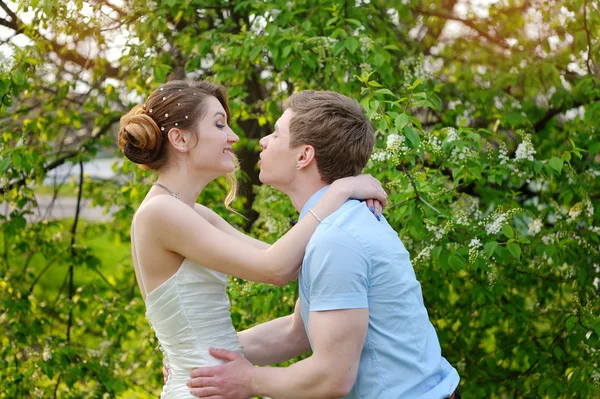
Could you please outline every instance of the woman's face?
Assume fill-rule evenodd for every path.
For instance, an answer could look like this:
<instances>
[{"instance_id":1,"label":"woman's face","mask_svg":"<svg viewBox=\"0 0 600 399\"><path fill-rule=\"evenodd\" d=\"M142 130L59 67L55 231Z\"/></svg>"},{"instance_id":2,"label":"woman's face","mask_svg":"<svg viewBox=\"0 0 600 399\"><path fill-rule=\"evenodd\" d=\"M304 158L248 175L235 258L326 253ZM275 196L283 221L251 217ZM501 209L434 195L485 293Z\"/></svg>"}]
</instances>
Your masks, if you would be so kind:
<instances>
[{"instance_id":1,"label":"woman's face","mask_svg":"<svg viewBox=\"0 0 600 399\"><path fill-rule=\"evenodd\" d=\"M202 119L198 122L196 131L197 137L197 144L192 144L189 150L188 159L189 166L195 170L212 171L218 176L234 171L235 165L233 160L232 145L240 139L238 137L227 124L227 115L222 105L216 98L211 96L205 100L206 113Z\"/></svg>"}]
</instances>

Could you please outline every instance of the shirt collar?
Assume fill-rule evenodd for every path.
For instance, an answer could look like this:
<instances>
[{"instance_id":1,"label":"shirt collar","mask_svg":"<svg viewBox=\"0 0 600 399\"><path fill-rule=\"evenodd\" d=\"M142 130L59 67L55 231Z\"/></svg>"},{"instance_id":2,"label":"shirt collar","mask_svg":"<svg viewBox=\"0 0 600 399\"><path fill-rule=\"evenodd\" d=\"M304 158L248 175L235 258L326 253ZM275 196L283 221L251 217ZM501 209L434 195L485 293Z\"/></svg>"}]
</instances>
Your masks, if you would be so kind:
<instances>
[{"instance_id":1,"label":"shirt collar","mask_svg":"<svg viewBox=\"0 0 600 399\"><path fill-rule=\"evenodd\" d=\"M321 198L330 186L326 185L313 194L308 200L302 209L300 213L299 220L300 220L308 213L309 209L313 208Z\"/></svg>"}]
</instances>

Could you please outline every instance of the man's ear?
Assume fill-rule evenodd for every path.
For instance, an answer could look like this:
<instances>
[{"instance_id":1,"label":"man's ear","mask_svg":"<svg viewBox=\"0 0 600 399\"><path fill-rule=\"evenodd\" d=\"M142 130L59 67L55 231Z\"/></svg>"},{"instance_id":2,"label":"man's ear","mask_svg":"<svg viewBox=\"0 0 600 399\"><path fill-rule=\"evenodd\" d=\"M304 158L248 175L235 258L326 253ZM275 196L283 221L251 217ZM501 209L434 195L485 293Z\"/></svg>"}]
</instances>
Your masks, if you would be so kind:
<instances>
[{"instance_id":1,"label":"man's ear","mask_svg":"<svg viewBox=\"0 0 600 399\"><path fill-rule=\"evenodd\" d=\"M297 156L297 169L301 169L309 167L313 162L316 163L315 150L313 146L309 145L304 145L300 151Z\"/></svg>"}]
</instances>

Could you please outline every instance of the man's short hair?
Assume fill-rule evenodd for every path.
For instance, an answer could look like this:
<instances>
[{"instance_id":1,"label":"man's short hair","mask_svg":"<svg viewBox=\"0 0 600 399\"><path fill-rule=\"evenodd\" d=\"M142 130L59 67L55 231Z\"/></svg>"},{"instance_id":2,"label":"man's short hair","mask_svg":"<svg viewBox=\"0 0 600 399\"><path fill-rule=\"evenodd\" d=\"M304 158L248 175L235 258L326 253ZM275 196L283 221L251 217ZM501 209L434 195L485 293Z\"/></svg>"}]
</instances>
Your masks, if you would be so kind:
<instances>
[{"instance_id":1,"label":"man's short hair","mask_svg":"<svg viewBox=\"0 0 600 399\"><path fill-rule=\"evenodd\" d=\"M284 108L294 112L289 128L290 134L290 148L296 147L300 145L310 145L314 147L319 172L323 181L329 184L340 178L358 175L366 165L371 155L375 140L373 127L359 103L351 98L335 92L327 91L304 91L294 94L285 101Z\"/></svg>"}]
</instances>

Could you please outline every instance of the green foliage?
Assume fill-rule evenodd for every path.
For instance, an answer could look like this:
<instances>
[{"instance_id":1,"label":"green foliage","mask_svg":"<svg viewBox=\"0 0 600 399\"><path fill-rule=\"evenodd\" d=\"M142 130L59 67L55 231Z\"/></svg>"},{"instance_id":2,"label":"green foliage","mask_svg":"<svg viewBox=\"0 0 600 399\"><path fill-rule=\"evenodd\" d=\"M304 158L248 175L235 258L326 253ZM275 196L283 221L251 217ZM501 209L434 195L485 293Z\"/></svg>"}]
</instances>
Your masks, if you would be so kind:
<instances>
[{"instance_id":1,"label":"green foliage","mask_svg":"<svg viewBox=\"0 0 600 399\"><path fill-rule=\"evenodd\" d=\"M248 220L225 210L222 202L227 188L221 179L208 186L199 200L256 237L271 243L288 229L295 210L281 194L259 185L256 165L259 138L269 133L288 94L303 89L332 89L359 99L377 128L377 148L367 170L385 182L391 201L384 214L410 251L431 318L438 332L444 355L461 373L461 390L465 397L587 398L599 396L599 235L600 89L598 75L600 20L597 3L586 0L535 2L507 0L483 9L465 9L453 1L340 2L336 0L256 1L148 1L28 0L3 6L2 25L16 36L1 43L0 92L0 196L5 205L0 220L0 327L3 331L0 349L0 397L153 397L161 390L160 359L133 276L128 244L131 219L153 176L128 162L114 164L115 178L104 180L78 175L80 163L116 153L115 137L120 116L165 80L190 76L210 79L228 86L233 127L241 138L236 150L242 162L240 195L234 205ZM291 312L297 295L295 283L279 288L232 279L229 289L234 323L240 329ZM62 195L66 191L114 212L110 223L94 224L80 220L47 221L36 208L46 176L60 166L72 166L78 177L53 187Z\"/></svg>"}]
</instances>

